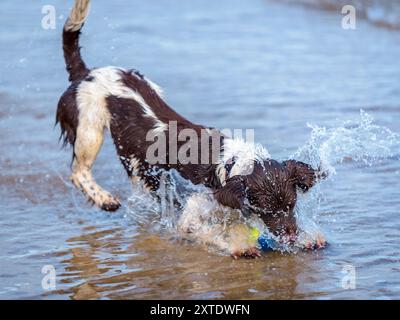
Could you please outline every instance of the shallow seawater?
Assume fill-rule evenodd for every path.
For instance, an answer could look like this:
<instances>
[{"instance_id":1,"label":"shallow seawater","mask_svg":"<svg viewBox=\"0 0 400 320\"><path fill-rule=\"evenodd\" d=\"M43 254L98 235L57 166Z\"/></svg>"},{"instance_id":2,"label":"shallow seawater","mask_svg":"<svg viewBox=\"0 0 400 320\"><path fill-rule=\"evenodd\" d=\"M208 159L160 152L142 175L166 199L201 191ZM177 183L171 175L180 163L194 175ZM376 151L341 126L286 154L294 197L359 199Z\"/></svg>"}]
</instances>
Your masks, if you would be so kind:
<instances>
[{"instance_id":1,"label":"shallow seawater","mask_svg":"<svg viewBox=\"0 0 400 320\"><path fill-rule=\"evenodd\" d=\"M162 226L151 204L144 205L140 194L133 190L120 164L111 141L107 140L94 167L94 173L99 183L122 199L124 205L116 214L103 212L86 204L81 194L72 188L68 178L71 150L62 150L58 141L59 129L53 127L58 98L68 84L61 50L60 33L69 8L65 1L54 1L57 17L56 30L43 30L41 24L43 1L32 2L3 0L0 19L5 27L0 30L0 197L0 298L17 299L151 299L215 299L400 299L400 148L399 144L400 122L400 32L378 27L363 19L357 20L357 30L342 30L340 11L323 11L271 1L193 1L173 0L153 2L118 0L110 8L104 3L94 3L82 37L82 53L89 66L115 65L136 68L165 89L166 100L180 113L197 122L220 128L254 128L256 141L262 143L274 158L285 159L292 156L315 164L322 163L333 173L310 194L300 199L298 215L324 232L330 244L324 251L291 253L267 252L258 260L235 260L206 246L182 240L172 230ZM48 290L42 286L42 267L53 265L56 272L56 289ZM355 280L349 287L347 270L355 270Z\"/></svg>"}]
</instances>

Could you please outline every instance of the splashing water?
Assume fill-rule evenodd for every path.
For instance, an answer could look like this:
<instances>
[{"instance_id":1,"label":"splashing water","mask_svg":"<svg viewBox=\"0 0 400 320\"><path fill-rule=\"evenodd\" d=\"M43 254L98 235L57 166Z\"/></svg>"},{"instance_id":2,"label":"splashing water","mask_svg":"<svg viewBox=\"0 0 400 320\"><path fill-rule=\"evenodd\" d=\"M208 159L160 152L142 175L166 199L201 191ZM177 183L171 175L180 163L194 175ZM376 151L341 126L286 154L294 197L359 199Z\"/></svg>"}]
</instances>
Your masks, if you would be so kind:
<instances>
[{"instance_id":1,"label":"splashing water","mask_svg":"<svg viewBox=\"0 0 400 320\"><path fill-rule=\"evenodd\" d=\"M193 239L198 242L205 243L211 248L216 246L228 253L234 244L237 248L248 244L243 237L243 225L262 230L268 234L268 230L261 220L255 218L245 220L243 216L236 210L220 207L213 198L209 190L203 186L194 185L180 176L175 170L163 173L161 186L157 192L157 197L152 196L141 187L136 187L130 199L130 205L129 214L140 223L149 224L149 216L154 217L150 219L152 226L156 225L175 234L179 232L184 238L188 235L184 233L189 229ZM361 110L359 119L342 121L330 128L307 124L311 130L310 137L307 143L296 151L290 158L305 162L328 173L328 179L332 179L337 173L335 166L346 161L355 161L370 166L382 160L400 156L400 136L389 129L375 124L373 117ZM300 231L298 242L294 247L283 245L278 246L276 250L288 252L297 252L302 245L322 233L316 221L320 212L320 203L323 195L319 183L308 192L304 194L299 194L296 209L297 220ZM273 235L269 233L270 237L278 241Z\"/></svg>"},{"instance_id":2,"label":"splashing water","mask_svg":"<svg viewBox=\"0 0 400 320\"><path fill-rule=\"evenodd\" d=\"M371 166L385 159L400 157L400 135L391 131L390 129L374 124L374 118L361 109L359 119L353 120L340 121L336 126L330 128L309 124L308 127L312 130L308 142L293 154L292 158L311 164L315 168L319 168L324 172L328 173L327 179L333 180L337 172L335 166L341 163L350 161L362 163L367 166ZM306 194L299 195L296 208L297 220L300 227L307 234L314 238L317 233L321 232L316 223L320 209L320 203L323 195L319 183Z\"/></svg>"},{"instance_id":3,"label":"splashing water","mask_svg":"<svg viewBox=\"0 0 400 320\"><path fill-rule=\"evenodd\" d=\"M400 136L387 128L379 126L373 123L373 117L362 110L360 112L360 119L356 121L348 120L343 122L336 127L328 128L310 124L307 125L312 129L311 136L308 142L295 153L292 158L309 163L315 167L319 166L330 174L336 174L335 164L341 163L348 160L353 161L362 162L367 165L371 166L380 160L398 156L400 155Z\"/></svg>"}]
</instances>

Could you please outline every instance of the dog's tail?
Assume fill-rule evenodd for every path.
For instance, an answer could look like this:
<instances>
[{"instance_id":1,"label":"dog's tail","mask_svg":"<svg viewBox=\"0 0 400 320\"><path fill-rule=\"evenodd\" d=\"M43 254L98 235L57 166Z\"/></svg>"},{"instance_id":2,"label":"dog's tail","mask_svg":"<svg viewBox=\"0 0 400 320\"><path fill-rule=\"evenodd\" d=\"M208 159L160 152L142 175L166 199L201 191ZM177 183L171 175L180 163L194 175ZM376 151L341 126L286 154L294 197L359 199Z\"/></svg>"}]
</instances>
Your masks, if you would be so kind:
<instances>
[{"instance_id":1,"label":"dog's tail","mask_svg":"<svg viewBox=\"0 0 400 320\"><path fill-rule=\"evenodd\" d=\"M63 46L64 56L66 64L66 68L69 74L69 81L74 81L82 79L87 75L89 71L85 64L80 54L79 39L81 29L89 13L90 0L75 0L74 4L69 17L66 21L63 30Z\"/></svg>"}]
</instances>

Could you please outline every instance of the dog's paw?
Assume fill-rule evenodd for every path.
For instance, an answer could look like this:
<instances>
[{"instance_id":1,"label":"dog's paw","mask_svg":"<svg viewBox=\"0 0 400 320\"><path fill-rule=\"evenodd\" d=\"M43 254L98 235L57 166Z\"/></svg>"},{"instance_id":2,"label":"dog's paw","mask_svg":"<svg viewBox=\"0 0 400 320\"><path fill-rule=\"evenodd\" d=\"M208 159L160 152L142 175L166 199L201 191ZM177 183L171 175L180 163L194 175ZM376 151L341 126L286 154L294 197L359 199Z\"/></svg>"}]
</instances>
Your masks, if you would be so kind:
<instances>
[{"instance_id":1,"label":"dog's paw","mask_svg":"<svg viewBox=\"0 0 400 320\"><path fill-rule=\"evenodd\" d=\"M111 211L116 211L121 205L121 204L117 198L110 196L109 195L108 199L101 204L100 208L103 210L113 212Z\"/></svg>"},{"instance_id":2,"label":"dog's paw","mask_svg":"<svg viewBox=\"0 0 400 320\"><path fill-rule=\"evenodd\" d=\"M317 250L318 249L320 249L326 247L327 243L326 239L325 238L322 234L318 233L316 239Z\"/></svg>"},{"instance_id":3,"label":"dog's paw","mask_svg":"<svg viewBox=\"0 0 400 320\"><path fill-rule=\"evenodd\" d=\"M254 247L252 247L243 251L237 250L231 253L231 257L235 259L237 259L241 257L243 257L247 259L254 259L260 257L261 257L261 251Z\"/></svg>"},{"instance_id":4,"label":"dog's paw","mask_svg":"<svg viewBox=\"0 0 400 320\"><path fill-rule=\"evenodd\" d=\"M304 245L304 249L311 250L323 249L324 248L327 246L327 242L324 236L320 233L318 233L315 238L314 240L307 240Z\"/></svg>"}]
</instances>

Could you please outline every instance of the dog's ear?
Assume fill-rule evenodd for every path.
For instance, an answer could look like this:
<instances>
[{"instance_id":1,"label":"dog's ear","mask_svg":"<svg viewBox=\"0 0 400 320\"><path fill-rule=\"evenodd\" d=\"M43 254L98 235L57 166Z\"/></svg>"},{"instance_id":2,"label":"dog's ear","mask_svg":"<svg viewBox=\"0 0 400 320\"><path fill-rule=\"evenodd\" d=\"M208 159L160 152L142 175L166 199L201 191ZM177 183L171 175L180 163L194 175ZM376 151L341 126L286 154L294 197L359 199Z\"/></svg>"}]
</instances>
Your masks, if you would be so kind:
<instances>
[{"instance_id":1,"label":"dog's ear","mask_svg":"<svg viewBox=\"0 0 400 320\"><path fill-rule=\"evenodd\" d=\"M242 176L235 176L228 179L223 187L215 191L214 194L215 199L221 204L230 207L234 209L241 209L243 206L245 198L245 185L244 180Z\"/></svg>"},{"instance_id":2,"label":"dog's ear","mask_svg":"<svg viewBox=\"0 0 400 320\"><path fill-rule=\"evenodd\" d=\"M294 184L298 187L304 192L308 191L311 187L315 185L317 181L318 172L309 165L305 163L298 161L293 160L289 160L283 162L287 169L289 173L289 177L293 180Z\"/></svg>"}]
</instances>

